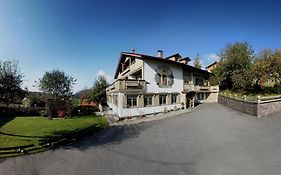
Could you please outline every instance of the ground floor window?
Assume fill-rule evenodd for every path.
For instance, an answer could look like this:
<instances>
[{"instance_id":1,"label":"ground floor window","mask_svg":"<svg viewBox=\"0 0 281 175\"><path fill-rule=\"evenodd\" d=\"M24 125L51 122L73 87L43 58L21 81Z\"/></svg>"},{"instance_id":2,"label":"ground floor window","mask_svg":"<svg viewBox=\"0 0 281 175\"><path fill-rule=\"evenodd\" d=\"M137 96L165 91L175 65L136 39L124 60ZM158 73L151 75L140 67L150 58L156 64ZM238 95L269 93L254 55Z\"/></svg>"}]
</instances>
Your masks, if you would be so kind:
<instances>
[{"instance_id":1,"label":"ground floor window","mask_svg":"<svg viewBox=\"0 0 281 175\"><path fill-rule=\"evenodd\" d=\"M152 102L153 96L151 95L147 95L145 96L144 97L144 106L152 106Z\"/></svg>"},{"instance_id":2,"label":"ground floor window","mask_svg":"<svg viewBox=\"0 0 281 175\"><path fill-rule=\"evenodd\" d=\"M136 107L137 105L137 95L128 95L127 98L127 106L130 107Z\"/></svg>"},{"instance_id":3,"label":"ground floor window","mask_svg":"<svg viewBox=\"0 0 281 175\"><path fill-rule=\"evenodd\" d=\"M177 103L177 100L178 94L172 94L171 101L172 104Z\"/></svg>"},{"instance_id":4,"label":"ground floor window","mask_svg":"<svg viewBox=\"0 0 281 175\"><path fill-rule=\"evenodd\" d=\"M159 105L166 104L166 95L159 95Z\"/></svg>"},{"instance_id":5,"label":"ground floor window","mask_svg":"<svg viewBox=\"0 0 281 175\"><path fill-rule=\"evenodd\" d=\"M204 93L198 93L197 96L197 100L204 100Z\"/></svg>"}]
</instances>

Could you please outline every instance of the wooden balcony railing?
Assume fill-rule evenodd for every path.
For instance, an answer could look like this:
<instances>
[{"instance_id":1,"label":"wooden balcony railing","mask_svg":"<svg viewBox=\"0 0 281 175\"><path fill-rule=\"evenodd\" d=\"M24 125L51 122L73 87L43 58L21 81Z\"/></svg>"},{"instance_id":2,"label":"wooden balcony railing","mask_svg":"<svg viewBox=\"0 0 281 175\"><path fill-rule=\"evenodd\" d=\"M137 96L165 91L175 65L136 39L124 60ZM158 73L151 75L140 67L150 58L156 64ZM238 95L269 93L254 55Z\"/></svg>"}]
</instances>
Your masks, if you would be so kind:
<instances>
[{"instance_id":1,"label":"wooden balcony railing","mask_svg":"<svg viewBox=\"0 0 281 175\"><path fill-rule=\"evenodd\" d=\"M117 80L106 89L108 93L109 92L126 91L138 91L143 92L146 88L146 81L144 80Z\"/></svg>"},{"instance_id":2,"label":"wooden balcony railing","mask_svg":"<svg viewBox=\"0 0 281 175\"><path fill-rule=\"evenodd\" d=\"M219 88L218 84L217 86L203 86L199 85L185 84L184 86L184 90L187 91L203 92L219 92Z\"/></svg>"}]
</instances>

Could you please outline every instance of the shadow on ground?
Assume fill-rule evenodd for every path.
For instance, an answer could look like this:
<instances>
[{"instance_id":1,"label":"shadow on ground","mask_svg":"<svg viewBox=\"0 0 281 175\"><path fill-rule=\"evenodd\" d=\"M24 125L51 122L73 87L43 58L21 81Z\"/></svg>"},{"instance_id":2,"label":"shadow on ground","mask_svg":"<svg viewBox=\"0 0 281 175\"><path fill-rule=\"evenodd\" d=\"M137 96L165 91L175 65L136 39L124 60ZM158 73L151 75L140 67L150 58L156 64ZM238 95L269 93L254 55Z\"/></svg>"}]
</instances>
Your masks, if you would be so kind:
<instances>
[{"instance_id":1,"label":"shadow on ground","mask_svg":"<svg viewBox=\"0 0 281 175\"><path fill-rule=\"evenodd\" d=\"M119 144L126 140L134 138L137 138L142 131L146 129L152 125L152 123L148 124L138 124L123 126L116 126L104 129L90 136L88 136L79 141L70 143L65 146L61 147L68 149L72 148L76 148L80 150L85 150L93 146L102 146L115 144Z\"/></svg>"},{"instance_id":2,"label":"shadow on ground","mask_svg":"<svg viewBox=\"0 0 281 175\"><path fill-rule=\"evenodd\" d=\"M6 124L7 123L14 119L16 117L13 115L9 116L3 116L5 117L1 116L0 117L0 128Z\"/></svg>"}]
</instances>

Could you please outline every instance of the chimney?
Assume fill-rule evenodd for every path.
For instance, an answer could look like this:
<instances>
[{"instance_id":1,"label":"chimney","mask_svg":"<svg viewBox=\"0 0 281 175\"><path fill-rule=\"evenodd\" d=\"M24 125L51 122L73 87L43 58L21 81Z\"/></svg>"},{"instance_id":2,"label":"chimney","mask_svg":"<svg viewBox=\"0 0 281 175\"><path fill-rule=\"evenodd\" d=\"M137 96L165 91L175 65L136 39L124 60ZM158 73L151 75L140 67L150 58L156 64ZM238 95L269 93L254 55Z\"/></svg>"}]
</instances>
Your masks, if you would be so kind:
<instances>
[{"instance_id":1,"label":"chimney","mask_svg":"<svg viewBox=\"0 0 281 175\"><path fill-rule=\"evenodd\" d=\"M163 58L163 51L162 50L158 50L157 53L157 55L159 58Z\"/></svg>"}]
</instances>

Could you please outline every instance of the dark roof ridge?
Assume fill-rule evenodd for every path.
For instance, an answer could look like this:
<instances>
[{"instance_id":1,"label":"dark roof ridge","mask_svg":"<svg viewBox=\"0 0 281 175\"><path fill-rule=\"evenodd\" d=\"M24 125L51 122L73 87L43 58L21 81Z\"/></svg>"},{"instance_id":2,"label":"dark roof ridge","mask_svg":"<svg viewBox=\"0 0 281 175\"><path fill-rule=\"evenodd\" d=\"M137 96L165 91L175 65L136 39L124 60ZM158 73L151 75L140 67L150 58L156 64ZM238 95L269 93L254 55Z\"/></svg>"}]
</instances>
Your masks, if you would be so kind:
<instances>
[{"instance_id":1,"label":"dark roof ridge","mask_svg":"<svg viewBox=\"0 0 281 175\"><path fill-rule=\"evenodd\" d=\"M182 56L178 53L171 55L163 59L168 59L173 57L182 58Z\"/></svg>"}]
</instances>

